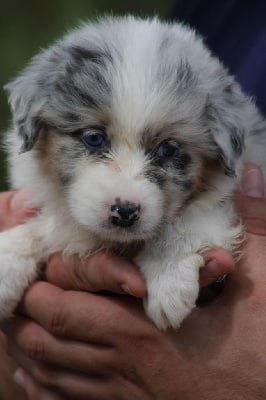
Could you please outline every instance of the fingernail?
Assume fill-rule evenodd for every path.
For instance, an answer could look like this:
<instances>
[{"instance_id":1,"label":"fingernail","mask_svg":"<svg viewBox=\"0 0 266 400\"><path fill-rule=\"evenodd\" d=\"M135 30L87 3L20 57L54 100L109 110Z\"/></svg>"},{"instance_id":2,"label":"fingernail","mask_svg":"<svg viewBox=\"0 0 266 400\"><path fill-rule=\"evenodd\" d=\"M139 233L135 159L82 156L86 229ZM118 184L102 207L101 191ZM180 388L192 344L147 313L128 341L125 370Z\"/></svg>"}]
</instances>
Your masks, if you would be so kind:
<instances>
[{"instance_id":1,"label":"fingernail","mask_svg":"<svg viewBox=\"0 0 266 400\"><path fill-rule=\"evenodd\" d=\"M123 291L127 294L132 295L132 293L129 288L127 284L121 284L120 286Z\"/></svg>"},{"instance_id":2,"label":"fingernail","mask_svg":"<svg viewBox=\"0 0 266 400\"><path fill-rule=\"evenodd\" d=\"M15 192L11 200L10 205L11 209L14 211L26 210L27 208L31 208L31 206L29 204L31 197L29 193L25 190L20 190L16 192Z\"/></svg>"},{"instance_id":3,"label":"fingernail","mask_svg":"<svg viewBox=\"0 0 266 400\"><path fill-rule=\"evenodd\" d=\"M26 385L26 378L25 373L22 368L17 368L13 376L13 380L21 387L24 389Z\"/></svg>"},{"instance_id":4,"label":"fingernail","mask_svg":"<svg viewBox=\"0 0 266 400\"><path fill-rule=\"evenodd\" d=\"M212 272L217 270L219 266L217 261L216 259L212 259L206 263L206 267L208 267L208 269L211 273Z\"/></svg>"},{"instance_id":5,"label":"fingernail","mask_svg":"<svg viewBox=\"0 0 266 400\"><path fill-rule=\"evenodd\" d=\"M242 188L244 193L248 196L255 198L263 198L264 196L264 184L262 172L258 169L253 168L255 169L250 169L246 171L244 171L244 174L242 182Z\"/></svg>"}]
</instances>

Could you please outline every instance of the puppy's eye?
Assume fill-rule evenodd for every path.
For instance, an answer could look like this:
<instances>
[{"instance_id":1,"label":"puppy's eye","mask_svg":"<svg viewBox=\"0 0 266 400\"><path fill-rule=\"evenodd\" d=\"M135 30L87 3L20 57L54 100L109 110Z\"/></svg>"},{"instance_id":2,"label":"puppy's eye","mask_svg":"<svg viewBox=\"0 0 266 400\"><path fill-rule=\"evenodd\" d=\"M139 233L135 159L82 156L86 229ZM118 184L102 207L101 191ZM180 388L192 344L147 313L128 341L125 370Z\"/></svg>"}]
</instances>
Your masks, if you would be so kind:
<instances>
[{"instance_id":1,"label":"puppy's eye","mask_svg":"<svg viewBox=\"0 0 266 400\"><path fill-rule=\"evenodd\" d=\"M101 130L95 129L91 129L86 131L82 133L82 139L85 145L92 148L101 148L105 146L106 142L106 136Z\"/></svg>"},{"instance_id":2,"label":"puppy's eye","mask_svg":"<svg viewBox=\"0 0 266 400\"><path fill-rule=\"evenodd\" d=\"M176 142L172 139L167 139L162 142L158 148L157 152L157 156L164 159L171 158L175 157L178 153L179 151L179 146L177 142Z\"/></svg>"}]
</instances>

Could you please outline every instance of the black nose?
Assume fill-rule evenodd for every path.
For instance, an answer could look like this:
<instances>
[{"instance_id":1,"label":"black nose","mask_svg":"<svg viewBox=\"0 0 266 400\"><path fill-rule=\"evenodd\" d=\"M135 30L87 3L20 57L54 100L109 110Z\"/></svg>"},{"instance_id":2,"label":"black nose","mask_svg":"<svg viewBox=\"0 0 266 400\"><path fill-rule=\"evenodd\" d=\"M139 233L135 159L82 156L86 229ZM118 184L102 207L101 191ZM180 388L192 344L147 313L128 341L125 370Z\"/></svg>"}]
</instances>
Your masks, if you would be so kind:
<instances>
[{"instance_id":1,"label":"black nose","mask_svg":"<svg viewBox=\"0 0 266 400\"><path fill-rule=\"evenodd\" d=\"M139 219L140 209L140 205L139 205L135 203L126 201L127 202L121 202L118 198L116 202L116 203L111 206L111 209L110 220L114 225L122 227L128 227L132 225Z\"/></svg>"}]
</instances>

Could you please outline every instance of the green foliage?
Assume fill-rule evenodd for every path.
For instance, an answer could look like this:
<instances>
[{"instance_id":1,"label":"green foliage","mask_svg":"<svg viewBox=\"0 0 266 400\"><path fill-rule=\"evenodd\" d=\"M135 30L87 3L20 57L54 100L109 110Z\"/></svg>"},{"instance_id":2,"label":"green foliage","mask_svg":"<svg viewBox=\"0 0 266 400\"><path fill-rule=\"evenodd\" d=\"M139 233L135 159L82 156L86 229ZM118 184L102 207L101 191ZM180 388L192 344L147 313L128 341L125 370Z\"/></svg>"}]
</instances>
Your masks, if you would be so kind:
<instances>
[{"instance_id":1,"label":"green foliage","mask_svg":"<svg viewBox=\"0 0 266 400\"><path fill-rule=\"evenodd\" d=\"M48 0L44 1L28 0L24 1L18 0L1 0L0 25L0 49L1 53L0 74L0 132L4 132L8 125L10 117L6 96L3 89L3 85L15 76L26 64L29 59L42 48L47 46L55 39L74 26L80 21L105 13L121 14L128 13L132 13L140 15L166 15L170 7L171 1L151 0L143 2L143 0L132 0L125 2L121 0L113 0L108 2L103 0ZM4 152L0 150L0 190L7 188L6 177L6 171L4 157Z\"/></svg>"}]
</instances>

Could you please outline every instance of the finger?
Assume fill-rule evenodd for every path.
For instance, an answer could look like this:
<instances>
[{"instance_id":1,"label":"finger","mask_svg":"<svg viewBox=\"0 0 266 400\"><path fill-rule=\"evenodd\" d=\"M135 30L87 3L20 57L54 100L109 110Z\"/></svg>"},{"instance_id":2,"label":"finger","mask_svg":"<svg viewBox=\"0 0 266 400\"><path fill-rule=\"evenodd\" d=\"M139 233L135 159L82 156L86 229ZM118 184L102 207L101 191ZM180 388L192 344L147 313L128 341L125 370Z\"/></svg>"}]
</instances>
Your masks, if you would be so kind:
<instances>
[{"instance_id":1,"label":"finger","mask_svg":"<svg viewBox=\"0 0 266 400\"><path fill-rule=\"evenodd\" d=\"M31 389L35 390L34 382L38 382L41 386L40 397L33 397L32 400L59 400L63 399L65 400L69 398L74 399L106 400L112 398L118 398L115 393L113 388L108 379L103 380L93 376L73 373L71 371L59 369L43 364L35 364L29 373L33 378L26 377L31 385ZM28 389L30 386L28 383Z\"/></svg>"},{"instance_id":2,"label":"finger","mask_svg":"<svg viewBox=\"0 0 266 400\"><path fill-rule=\"evenodd\" d=\"M111 299L105 296L100 296L84 292L74 291L65 291L47 282L36 282L26 292L22 302L19 307L20 312L39 323L43 327L55 336L70 338L78 340L91 341L97 343L109 345L111 340L111 336L106 334L106 331L115 324L112 314L117 318L119 314L122 318L125 313L122 306L116 303L114 298Z\"/></svg>"},{"instance_id":3,"label":"finger","mask_svg":"<svg viewBox=\"0 0 266 400\"><path fill-rule=\"evenodd\" d=\"M109 346L103 346L96 344L70 340L60 339L50 334L39 325L32 321L26 318L16 317L5 324L5 331L14 346L21 351L26 359L37 361L58 367L71 370L78 372L88 373L100 376L108 376L110 372L114 367L114 363L117 355L114 349ZM15 356L20 364L27 368L29 363L18 357L15 351Z\"/></svg>"},{"instance_id":4,"label":"finger","mask_svg":"<svg viewBox=\"0 0 266 400\"><path fill-rule=\"evenodd\" d=\"M65 289L75 289L93 292L104 290L122 294L126 293L141 298L146 295L146 285L144 279L141 275L136 266L126 260L106 251L102 251L81 260L77 255L68 256L63 258L60 254L53 255L47 267L46 276L48 281Z\"/></svg>"},{"instance_id":5,"label":"finger","mask_svg":"<svg viewBox=\"0 0 266 400\"><path fill-rule=\"evenodd\" d=\"M243 172L241 184L239 190L247 196L260 199L265 198L266 195L265 190L264 179L263 174L260 168L255 164L251 163L247 163L244 167Z\"/></svg>"},{"instance_id":6,"label":"finger","mask_svg":"<svg viewBox=\"0 0 266 400\"><path fill-rule=\"evenodd\" d=\"M235 208L242 218L245 226L245 231L260 234L266 234L266 204L264 199L265 193L265 187L263 179L263 175L259 167L254 164L248 163L244 167L241 185L237 190L235 196ZM204 255L205 263L205 268L201 268L200 281L201 287L204 287L220 278L220 277L233 271L234 262L232 256L222 248L211 250Z\"/></svg>"},{"instance_id":7,"label":"finger","mask_svg":"<svg viewBox=\"0 0 266 400\"><path fill-rule=\"evenodd\" d=\"M261 199L248 197L238 192L235 196L235 207L237 212L240 216L246 232L258 235L266 236L266 203L264 199Z\"/></svg>"},{"instance_id":8,"label":"finger","mask_svg":"<svg viewBox=\"0 0 266 400\"><path fill-rule=\"evenodd\" d=\"M109 388L109 380L105 377L102 379L94 374L88 374L76 373L66 369L58 368L54 366L38 362L30 362L22 355L19 356L19 361L23 368L19 367L15 372L14 377L14 381L24 389L30 400L58 400L71 398L81 398L95 400L114 398L111 394L111 385ZM110 377L113 375L110 369Z\"/></svg>"},{"instance_id":9,"label":"finger","mask_svg":"<svg viewBox=\"0 0 266 400\"><path fill-rule=\"evenodd\" d=\"M19 386L23 388L26 393L29 400L63 400L64 398L60 395L51 392L42 387L28 374L21 368L19 368L15 371L14 376L14 380Z\"/></svg>"},{"instance_id":10,"label":"finger","mask_svg":"<svg viewBox=\"0 0 266 400\"><path fill-rule=\"evenodd\" d=\"M235 207L236 211L240 216L245 228L247 232L265 236L266 234L266 192L263 174L259 167L257 165L249 163L245 165L241 185L237 189L235 195Z\"/></svg>"},{"instance_id":11,"label":"finger","mask_svg":"<svg viewBox=\"0 0 266 400\"><path fill-rule=\"evenodd\" d=\"M222 277L224 275L228 274L232 272L234 268L234 261L232 255L225 250L221 248L214 248L205 253L204 253L203 257L205 262L205 267L200 269L200 286L202 287L206 286Z\"/></svg>"},{"instance_id":12,"label":"finger","mask_svg":"<svg viewBox=\"0 0 266 400\"><path fill-rule=\"evenodd\" d=\"M21 190L19 191L15 191L5 192L0 194L0 230L4 230L12 227L20 223L24 223L26 219L31 217L36 214L37 210L30 205L30 195L25 191Z\"/></svg>"},{"instance_id":13,"label":"finger","mask_svg":"<svg viewBox=\"0 0 266 400\"><path fill-rule=\"evenodd\" d=\"M15 383L19 385L26 393L29 400L41 400L40 393L40 388L38 384L34 382L32 378L21 368L18 368L15 372L13 378Z\"/></svg>"}]
</instances>

